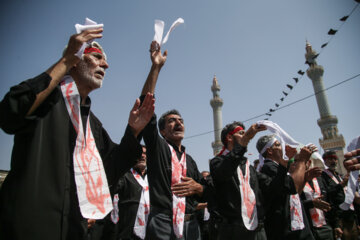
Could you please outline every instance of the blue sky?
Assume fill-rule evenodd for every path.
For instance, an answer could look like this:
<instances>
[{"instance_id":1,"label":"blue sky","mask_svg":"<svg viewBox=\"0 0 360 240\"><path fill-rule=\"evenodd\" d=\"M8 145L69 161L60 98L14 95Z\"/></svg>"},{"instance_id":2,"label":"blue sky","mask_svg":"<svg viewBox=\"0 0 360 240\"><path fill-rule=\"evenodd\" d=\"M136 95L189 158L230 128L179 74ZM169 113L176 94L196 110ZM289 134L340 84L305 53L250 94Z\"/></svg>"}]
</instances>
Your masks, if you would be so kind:
<instances>
[{"instance_id":1,"label":"blue sky","mask_svg":"<svg viewBox=\"0 0 360 240\"><path fill-rule=\"evenodd\" d=\"M110 67L107 71L103 87L91 93L93 111L100 119L114 141L119 142L123 134L130 109L140 92L151 65L148 49L154 34L153 26L155 19L165 20L165 32L174 20L181 16L185 21L170 36L163 48L168 50L168 59L160 75L156 92L156 111L158 115L174 107L180 111L185 121L186 132L183 144L187 147L187 151L196 161L200 170L208 170L208 161L212 156L211 143L214 139L212 110L210 106L212 79L215 73L221 87L220 96L223 100L223 124L236 120L245 120L267 112L275 103L279 103L287 84L293 84L299 68L305 72L305 39L309 41L318 53L321 45L331 39L327 34L329 28L338 29L341 25L340 18L350 13L357 3L353 0L301 0L248 1L230 0L185 0L181 1L165 0L122 0L92 1L3 0L0 4L0 21L1 43L3 56L0 60L3 76L0 85L1 99L11 86L41 73L58 60L70 36L75 33L74 23L83 23L86 16L104 25L104 37L99 41L105 49ZM360 73L360 7L358 7L333 38L317 59L317 63L325 68L324 85L328 87ZM269 119L277 123L295 139L304 143L312 142L319 146L318 139L322 136L316 121L319 117L315 96L276 112ZM348 143L360 133L359 119L360 77L326 91L332 113L339 118L338 129ZM283 106L314 93L311 81L304 75L285 100ZM0 169L9 169L13 137L0 131ZM249 144L249 160L255 160L257 153L254 145L260 134ZM265 117L263 116L244 123L247 126ZM210 133L192 137L206 132Z\"/></svg>"}]
</instances>

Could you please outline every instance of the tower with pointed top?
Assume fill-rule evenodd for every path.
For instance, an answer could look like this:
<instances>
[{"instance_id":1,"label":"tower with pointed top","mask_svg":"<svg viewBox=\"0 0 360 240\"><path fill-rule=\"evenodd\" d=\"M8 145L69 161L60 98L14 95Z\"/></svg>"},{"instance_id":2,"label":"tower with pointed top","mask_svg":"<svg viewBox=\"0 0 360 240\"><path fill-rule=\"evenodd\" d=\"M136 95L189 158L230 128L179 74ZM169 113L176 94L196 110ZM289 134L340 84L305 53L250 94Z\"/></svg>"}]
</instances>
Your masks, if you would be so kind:
<instances>
[{"instance_id":1,"label":"tower with pointed top","mask_svg":"<svg viewBox=\"0 0 360 240\"><path fill-rule=\"evenodd\" d=\"M214 132L214 136L215 140L212 144L213 151L214 155L218 154L221 150L223 145L221 141L222 120L222 109L223 101L219 96L220 89L220 85L219 85L216 77L214 74L213 82L211 88L212 93L213 91L213 97L210 101L210 104L213 109Z\"/></svg>"},{"instance_id":2,"label":"tower with pointed top","mask_svg":"<svg viewBox=\"0 0 360 240\"><path fill-rule=\"evenodd\" d=\"M324 151L330 150L334 150L337 155L339 160L337 170L341 174L346 174L346 171L343 165L344 156L343 149L345 146L345 142L343 137L340 133L339 135L337 126L338 120L336 116L331 114L330 109L327 98L323 81L323 77L324 69L321 65L317 65L316 58L319 55L312 48L308 41L306 41L306 55L305 53L306 62L309 66L307 72L307 76L311 79L316 97L318 108L320 115L320 119L316 120L321 130L323 137L319 139L320 146L324 149Z\"/></svg>"}]
</instances>

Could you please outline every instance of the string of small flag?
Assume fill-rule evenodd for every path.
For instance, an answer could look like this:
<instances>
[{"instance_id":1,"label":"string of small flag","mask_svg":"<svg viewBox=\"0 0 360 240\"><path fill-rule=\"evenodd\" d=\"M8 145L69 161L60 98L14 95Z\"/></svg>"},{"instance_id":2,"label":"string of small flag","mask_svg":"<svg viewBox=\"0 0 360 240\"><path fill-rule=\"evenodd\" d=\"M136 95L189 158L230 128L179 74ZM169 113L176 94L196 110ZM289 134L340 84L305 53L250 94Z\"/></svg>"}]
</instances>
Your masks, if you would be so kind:
<instances>
[{"instance_id":1,"label":"string of small flag","mask_svg":"<svg viewBox=\"0 0 360 240\"><path fill-rule=\"evenodd\" d=\"M333 85L328 87L325 89L311 94L307 96L292 102L282 106L277 109L278 110L283 109L292 105L296 104L312 97L324 91L326 91L333 88L352 80L360 77L360 73L357 74L351 77L341 81ZM216 129L218 130L213 130L185 137L184 139L188 139L204 135L212 133L215 131L220 131L223 129ZM240 121L244 123L245 123L263 116L266 116L265 112L256 116L243 120Z\"/></svg>"},{"instance_id":2,"label":"string of small flag","mask_svg":"<svg viewBox=\"0 0 360 240\"><path fill-rule=\"evenodd\" d=\"M297 72L297 76L292 78L294 81L295 85L289 84L291 83L286 84L287 89L282 91L283 95L280 99L280 103L275 103L275 108L270 108L268 112L260 114L242 121L244 123L249 121L255 119L259 118L263 116L267 117L263 120L269 120L269 119L275 111L288 107L294 104L302 101L319 93L312 94L306 97L288 104L281 106L285 99L293 89L297 83L301 80L304 75L306 70L299 69ZM339 19L343 23L336 29L330 28L327 34L329 35L329 40L325 43L321 45L321 51L312 58L315 59L321 54L324 49L331 41L335 35L342 27L348 19L353 13L357 8L359 6L360 0L355 0L357 3L349 14ZM212 133L216 130L212 130L207 132L206 132L186 137L183 139L188 139ZM327 90L334 87L360 76L359 74L351 78L345 80L324 90ZM306 61L305 64L311 64Z\"/></svg>"},{"instance_id":3,"label":"string of small flag","mask_svg":"<svg viewBox=\"0 0 360 240\"><path fill-rule=\"evenodd\" d=\"M263 119L265 120L269 120L269 119L280 107L286 98L302 78L304 75L306 70L304 71L301 69L297 71L297 76L292 78L295 82L286 84L286 89L282 91L282 97L280 98L280 102L276 102L274 105L275 107L269 109L269 111L264 114L258 116L250 119L253 119L264 115L267 117ZM334 37L336 33L340 30L347 20L353 13L359 5L360 0L356 0L357 3L349 14L339 19L340 22L341 20L341 25L336 29L330 28L330 29L327 33L329 36L329 40L325 43L321 45L321 51L313 57L314 60L321 54L324 49L331 41ZM309 65L311 64L307 61L304 63Z\"/></svg>"}]
</instances>

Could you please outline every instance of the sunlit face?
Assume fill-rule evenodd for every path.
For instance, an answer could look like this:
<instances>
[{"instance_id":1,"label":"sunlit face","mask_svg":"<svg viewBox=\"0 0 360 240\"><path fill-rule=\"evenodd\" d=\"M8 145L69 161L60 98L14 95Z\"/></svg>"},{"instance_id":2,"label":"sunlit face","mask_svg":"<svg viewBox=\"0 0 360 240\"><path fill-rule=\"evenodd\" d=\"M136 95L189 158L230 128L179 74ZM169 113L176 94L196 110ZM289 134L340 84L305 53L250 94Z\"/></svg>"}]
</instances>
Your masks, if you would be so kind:
<instances>
[{"instance_id":1,"label":"sunlit face","mask_svg":"<svg viewBox=\"0 0 360 240\"><path fill-rule=\"evenodd\" d=\"M91 52L93 53L84 54L83 58L76 66L76 71L79 76L79 81L80 81L88 87L92 89L100 88L102 85L103 80L105 75L105 71L108 67L107 61L106 60L103 54L95 52Z\"/></svg>"},{"instance_id":2,"label":"sunlit face","mask_svg":"<svg viewBox=\"0 0 360 240\"><path fill-rule=\"evenodd\" d=\"M337 156L329 156L324 159L325 163L325 164L329 169L334 170L335 170L336 166L337 166L338 160Z\"/></svg>"},{"instance_id":3,"label":"sunlit face","mask_svg":"<svg viewBox=\"0 0 360 240\"><path fill-rule=\"evenodd\" d=\"M245 133L245 130L240 130L236 132L232 135L233 140L237 141L237 142L241 139L242 139Z\"/></svg>"},{"instance_id":4,"label":"sunlit face","mask_svg":"<svg viewBox=\"0 0 360 240\"><path fill-rule=\"evenodd\" d=\"M275 160L275 159L279 159L282 158L282 148L281 144L277 139L274 144L268 149L268 153L270 153L272 158Z\"/></svg>"},{"instance_id":5,"label":"sunlit face","mask_svg":"<svg viewBox=\"0 0 360 240\"><path fill-rule=\"evenodd\" d=\"M165 125L164 129L160 130L160 132L165 139L170 142L175 143L179 142L180 141L184 138L184 133L185 129L183 119L178 115L174 114L170 114L165 117Z\"/></svg>"}]
</instances>

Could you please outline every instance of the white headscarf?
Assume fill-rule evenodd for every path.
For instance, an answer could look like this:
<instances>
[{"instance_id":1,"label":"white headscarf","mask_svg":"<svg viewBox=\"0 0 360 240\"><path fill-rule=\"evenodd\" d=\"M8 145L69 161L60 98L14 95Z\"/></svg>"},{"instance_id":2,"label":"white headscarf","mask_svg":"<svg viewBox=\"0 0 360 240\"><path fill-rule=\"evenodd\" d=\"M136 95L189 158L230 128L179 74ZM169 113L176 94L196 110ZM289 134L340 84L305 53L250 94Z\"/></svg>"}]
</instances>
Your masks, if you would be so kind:
<instances>
[{"instance_id":1,"label":"white headscarf","mask_svg":"<svg viewBox=\"0 0 360 240\"><path fill-rule=\"evenodd\" d=\"M271 121L267 120L261 120L257 122L257 125L262 125L266 126L269 131L275 134L278 138L283 150L283 159L288 161L288 157L286 156L285 145L289 145L289 146L294 148L303 147L304 145L300 143L295 140L277 124ZM270 140L261 151L259 155L259 159L260 163L259 162L258 170L263 164L264 160L262 156L262 155L266 150L266 149L270 147L275 143L276 139L274 136L274 138L271 142ZM310 156L315 159L319 159L323 164L324 162L321 156L318 152L315 152ZM306 146L310 145L310 143L306 145Z\"/></svg>"}]
</instances>

